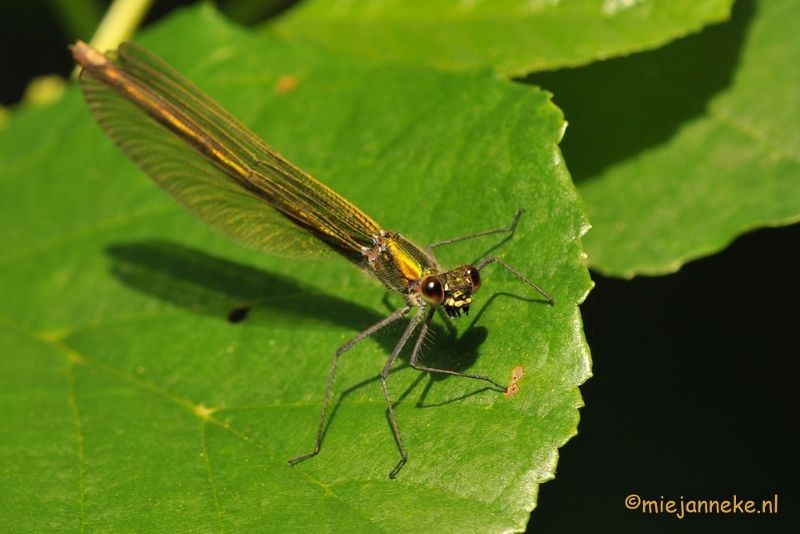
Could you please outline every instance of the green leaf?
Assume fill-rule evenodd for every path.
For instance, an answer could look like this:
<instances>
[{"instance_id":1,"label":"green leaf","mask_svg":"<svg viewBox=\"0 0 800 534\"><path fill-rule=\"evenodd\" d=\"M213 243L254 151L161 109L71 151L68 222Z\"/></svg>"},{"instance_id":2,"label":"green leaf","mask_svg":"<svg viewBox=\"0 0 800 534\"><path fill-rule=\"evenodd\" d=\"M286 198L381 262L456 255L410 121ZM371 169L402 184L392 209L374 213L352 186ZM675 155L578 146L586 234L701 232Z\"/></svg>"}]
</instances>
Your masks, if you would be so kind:
<instances>
[{"instance_id":1,"label":"green leaf","mask_svg":"<svg viewBox=\"0 0 800 534\"><path fill-rule=\"evenodd\" d=\"M454 0L360 0L309 0L300 4L270 27L279 35L305 38L356 56L395 62L407 62L447 69L464 69L490 65L503 74L514 76L536 71L580 64L654 47L700 29L706 24L727 19L732 0L674 0L670 2L651 0L533 0L458 1Z\"/></svg>"},{"instance_id":2,"label":"green leaf","mask_svg":"<svg viewBox=\"0 0 800 534\"><path fill-rule=\"evenodd\" d=\"M687 261L719 251L743 232L760 227L786 224L800 220L800 101L797 90L800 85L800 6L793 1L758 2L752 20L747 20L752 4L740 4L735 21L663 51L630 58L604 73L628 81L637 73L647 80L617 88L615 101L591 113L570 115L567 100L578 102L577 95L559 101L586 138L581 145L589 150L565 150L568 157L581 151L588 161L576 175L589 175L600 151L624 153L644 139L655 144L579 182L579 190L586 201L593 229L584 240L590 266L606 274L629 277L638 274L661 274L674 271ZM741 51L728 87L726 70L742 39ZM700 97L722 81L723 87L707 102ZM697 112L697 116L675 125L675 118ZM602 87L601 77L594 76L594 88ZM557 87L542 83L559 95Z\"/></svg>"},{"instance_id":3,"label":"green leaf","mask_svg":"<svg viewBox=\"0 0 800 534\"><path fill-rule=\"evenodd\" d=\"M400 457L389 427L378 377L405 324L398 324L357 345L342 358L335 387L334 411L319 455L290 468L286 460L312 449L328 371L335 349L402 303L345 262L288 261L246 250L221 238L184 212L117 150L94 123L76 86L53 107L20 112L0 135L0 224L4 229L0 259L0 410L3 422L0 440L0 530L261 531L507 531L524 529L540 483L554 476L558 448L575 434L581 400L578 387L591 373L578 307L592 284L579 258L586 217L557 148L564 120L545 92L499 79L489 71L448 75L421 67L388 67L336 57L309 44L282 42L234 30L206 7L183 12L147 34L141 42L166 59L288 157L393 229L422 244L508 224L518 206L526 208L514 235L483 237L442 248L442 263L470 262L491 253L523 272L556 297L554 307L498 266L488 267L470 317L449 323L437 318L423 355L427 364L487 374L504 383L516 364L526 368L519 395L509 399L468 379L436 378L410 369L404 354L388 379L410 459L394 482L387 475ZM230 323L227 313L247 303L252 309L244 322Z\"/></svg>"}]
</instances>

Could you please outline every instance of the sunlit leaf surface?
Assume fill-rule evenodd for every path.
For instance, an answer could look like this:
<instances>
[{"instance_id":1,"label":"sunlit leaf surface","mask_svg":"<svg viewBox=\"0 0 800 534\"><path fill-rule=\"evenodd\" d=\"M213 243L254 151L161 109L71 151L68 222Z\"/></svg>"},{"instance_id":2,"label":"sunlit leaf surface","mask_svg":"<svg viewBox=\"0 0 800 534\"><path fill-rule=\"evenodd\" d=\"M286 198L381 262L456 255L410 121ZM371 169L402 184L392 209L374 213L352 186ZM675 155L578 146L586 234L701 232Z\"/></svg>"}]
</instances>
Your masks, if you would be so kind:
<instances>
[{"instance_id":1,"label":"sunlit leaf surface","mask_svg":"<svg viewBox=\"0 0 800 534\"><path fill-rule=\"evenodd\" d=\"M389 67L338 58L309 44L281 42L235 30L206 8L183 12L142 37L142 43L174 65L279 151L362 208L384 226L423 243L507 225L518 206L526 210L513 237L492 236L452 245L439 255L444 264L473 261L493 253L532 278L555 297L555 308L500 269L488 268L471 316L451 324L438 318L424 351L426 363L490 375L506 383L517 364L526 368L518 394L511 399L466 379L436 379L409 369L405 355L389 379L410 460L394 482L387 477L398 458L377 377L401 331L402 324L360 344L343 358L336 385L335 408L320 455L291 468L286 460L311 449L329 364L336 348L401 304L345 261L297 262L249 251L218 236L183 211L114 147L93 121L76 86L51 108L18 113L0 136L0 295L0 458L0 531L264 531L415 532L509 531L523 529L536 500L538 484L554 476L558 448L575 434L581 398L577 387L591 372L578 307L592 284L579 258L586 217L557 148L564 122L544 91L497 79L490 71L448 75L420 67ZM229 313L250 306L244 321L230 323Z\"/></svg>"}]
</instances>

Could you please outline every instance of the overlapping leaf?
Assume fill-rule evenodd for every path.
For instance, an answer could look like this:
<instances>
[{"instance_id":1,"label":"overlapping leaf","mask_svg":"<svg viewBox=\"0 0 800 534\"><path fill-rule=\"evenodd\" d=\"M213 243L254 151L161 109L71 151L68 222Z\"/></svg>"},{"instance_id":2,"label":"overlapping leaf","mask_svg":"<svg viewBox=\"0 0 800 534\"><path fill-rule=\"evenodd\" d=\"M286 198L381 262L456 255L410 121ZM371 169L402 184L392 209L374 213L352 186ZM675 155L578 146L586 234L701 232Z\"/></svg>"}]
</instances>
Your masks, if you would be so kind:
<instances>
[{"instance_id":1,"label":"overlapping leaf","mask_svg":"<svg viewBox=\"0 0 800 534\"><path fill-rule=\"evenodd\" d=\"M732 0L676 0L667 2L652 0L580 0L576 1L540 0L496 0L474 1L442 0L310 0L301 3L270 27L280 35L306 38L348 54L391 62L405 62L428 65L446 69L459 69L490 66L507 75L520 75L535 71L575 65L655 47L727 17Z\"/></svg>"},{"instance_id":2,"label":"overlapping leaf","mask_svg":"<svg viewBox=\"0 0 800 534\"><path fill-rule=\"evenodd\" d=\"M795 37L800 29L800 5L791 1L763 2L741 4L733 24L711 29L707 34L658 52L631 58L610 69L595 69L595 73L641 73L646 89L624 77L611 84L616 95L631 95L632 102L614 96L612 105L595 105L595 111L573 115L575 126L583 129L583 162L577 153L567 150L588 173L578 186L586 202L593 228L585 240L590 265L605 273L620 276L673 272L687 261L720 250L741 233L760 226L786 224L800 219L800 104L800 45ZM651 146L591 176L592 163L607 158L596 154L606 145L609 152L622 154L632 146L641 146L642 140ZM702 107L706 87L726 83L729 67L732 80ZM699 115L675 127L673 120L695 112ZM666 139L659 139L665 125L678 128ZM597 119L604 113L610 116L601 123ZM596 88L606 83L596 76Z\"/></svg>"}]
</instances>

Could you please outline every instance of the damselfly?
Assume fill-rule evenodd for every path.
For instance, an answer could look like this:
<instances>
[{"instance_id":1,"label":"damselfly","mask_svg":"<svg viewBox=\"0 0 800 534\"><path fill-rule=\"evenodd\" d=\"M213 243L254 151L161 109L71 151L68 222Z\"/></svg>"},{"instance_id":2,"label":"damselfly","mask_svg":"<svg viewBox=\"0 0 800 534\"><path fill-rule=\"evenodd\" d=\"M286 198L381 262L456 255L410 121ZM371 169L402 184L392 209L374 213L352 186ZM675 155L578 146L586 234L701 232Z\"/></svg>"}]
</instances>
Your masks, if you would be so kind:
<instances>
[{"instance_id":1,"label":"damselfly","mask_svg":"<svg viewBox=\"0 0 800 534\"><path fill-rule=\"evenodd\" d=\"M481 287L481 269L496 262L544 296L552 306L554 301L546 292L498 258L488 257L476 264L444 270L432 254L432 248L483 235L513 231L522 210L518 210L510 226L443 241L420 248L397 233L385 230L353 204L289 162L170 66L140 46L129 43L122 44L116 54L107 57L79 40L72 48L74 58L83 68L79 78L91 112L110 138L159 185L190 212L227 237L256 250L296 258L316 258L332 253L346 258L405 299L404 305L339 348L333 357L313 451L289 460L293 465L320 452L337 363L342 354L367 337L418 307L384 367L380 377L394 436L401 458L389 475L393 479L407 459L386 380L403 347L418 329L409 365L416 370L481 380L505 392L505 387L486 376L422 366L417 359L437 307L453 319L469 312L472 296Z\"/></svg>"}]
</instances>

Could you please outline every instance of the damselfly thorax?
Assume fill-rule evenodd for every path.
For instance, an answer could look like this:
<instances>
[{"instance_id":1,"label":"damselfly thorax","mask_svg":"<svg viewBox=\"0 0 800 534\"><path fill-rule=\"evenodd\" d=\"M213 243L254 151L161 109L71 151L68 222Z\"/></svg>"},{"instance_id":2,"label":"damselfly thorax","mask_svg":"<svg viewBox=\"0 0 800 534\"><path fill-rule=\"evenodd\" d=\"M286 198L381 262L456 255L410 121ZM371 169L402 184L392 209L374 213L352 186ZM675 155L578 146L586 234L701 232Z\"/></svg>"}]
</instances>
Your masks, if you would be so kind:
<instances>
[{"instance_id":1,"label":"damselfly thorax","mask_svg":"<svg viewBox=\"0 0 800 534\"><path fill-rule=\"evenodd\" d=\"M401 293L409 305L423 307L427 305L442 306L449 317L458 317L463 312L468 314L472 296L480 287L481 281L479 270L468 264L445 272L433 256L418 247L395 232L384 231L379 235L374 237L374 248L363 250L366 268L390 290Z\"/></svg>"}]
</instances>

